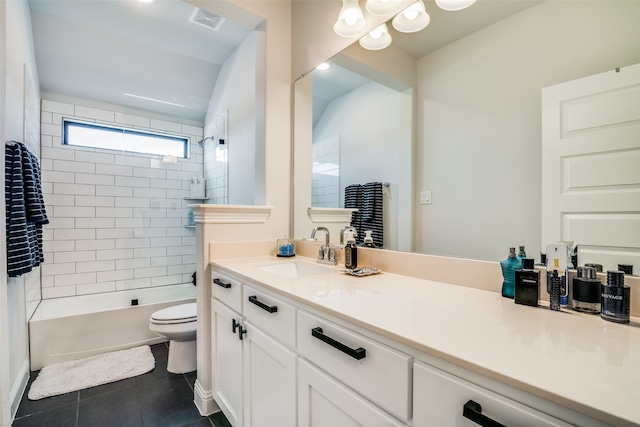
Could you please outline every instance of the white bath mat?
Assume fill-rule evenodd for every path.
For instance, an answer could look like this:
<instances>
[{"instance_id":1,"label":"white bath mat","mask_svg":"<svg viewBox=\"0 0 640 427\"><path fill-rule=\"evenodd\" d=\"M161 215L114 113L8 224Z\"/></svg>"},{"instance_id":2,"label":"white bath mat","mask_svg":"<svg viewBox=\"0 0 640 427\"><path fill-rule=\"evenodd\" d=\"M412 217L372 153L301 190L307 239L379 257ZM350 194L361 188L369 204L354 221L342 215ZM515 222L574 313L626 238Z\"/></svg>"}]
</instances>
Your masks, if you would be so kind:
<instances>
[{"instance_id":1,"label":"white bath mat","mask_svg":"<svg viewBox=\"0 0 640 427\"><path fill-rule=\"evenodd\" d=\"M140 375L150 371L155 368L155 360L149 346L146 345L129 349L111 352L76 360L57 363L44 367L30 387L28 394L30 401L92 387Z\"/></svg>"}]
</instances>

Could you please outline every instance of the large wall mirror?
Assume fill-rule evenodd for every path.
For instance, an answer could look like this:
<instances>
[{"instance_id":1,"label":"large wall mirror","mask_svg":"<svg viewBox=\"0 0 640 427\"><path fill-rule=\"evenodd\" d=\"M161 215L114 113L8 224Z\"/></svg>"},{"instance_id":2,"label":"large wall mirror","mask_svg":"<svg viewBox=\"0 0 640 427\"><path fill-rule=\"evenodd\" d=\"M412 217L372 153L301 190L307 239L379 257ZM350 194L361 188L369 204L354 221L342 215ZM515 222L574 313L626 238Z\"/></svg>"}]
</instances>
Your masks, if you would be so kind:
<instances>
[{"instance_id":1,"label":"large wall mirror","mask_svg":"<svg viewBox=\"0 0 640 427\"><path fill-rule=\"evenodd\" d=\"M344 207L344 187L350 184L381 180L390 184L385 203L385 247L389 249L494 261L506 258L509 247L524 245L529 256L538 259L545 245L541 228L542 137L541 94L543 88L640 62L640 33L632 18L639 6L622 1L532 2L480 1L461 12L442 12L430 1L425 2L432 22L420 33L402 34L390 29L393 44L382 51L364 51L357 42L328 61L366 78L356 87L327 100L328 77L321 77L319 71L311 72L296 81L294 131L295 156L294 205L294 237L305 238L316 223L310 220L308 212L318 198L312 200L312 143L339 143L339 183L337 191L338 206ZM381 71L380 64L393 62L400 50L414 59L415 81ZM371 97L374 91L380 92L383 106L376 106ZM338 77L332 83L343 87L349 79ZM425 204L420 193L431 196ZM362 158L362 164L351 163Z\"/></svg>"}]
</instances>

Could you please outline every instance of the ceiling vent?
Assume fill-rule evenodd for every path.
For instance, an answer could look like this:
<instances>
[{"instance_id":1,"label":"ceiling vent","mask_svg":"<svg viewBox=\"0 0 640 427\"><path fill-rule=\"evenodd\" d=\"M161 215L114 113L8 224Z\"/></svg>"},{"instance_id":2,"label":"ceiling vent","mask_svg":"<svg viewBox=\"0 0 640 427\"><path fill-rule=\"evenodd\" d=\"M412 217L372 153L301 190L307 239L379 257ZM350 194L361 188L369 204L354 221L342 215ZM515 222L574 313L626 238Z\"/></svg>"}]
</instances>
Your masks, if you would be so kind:
<instances>
[{"instance_id":1,"label":"ceiling vent","mask_svg":"<svg viewBox=\"0 0 640 427\"><path fill-rule=\"evenodd\" d=\"M225 21L225 18L219 16L210 12L201 9L196 7L190 17L188 21L195 23L213 30L217 32Z\"/></svg>"}]
</instances>

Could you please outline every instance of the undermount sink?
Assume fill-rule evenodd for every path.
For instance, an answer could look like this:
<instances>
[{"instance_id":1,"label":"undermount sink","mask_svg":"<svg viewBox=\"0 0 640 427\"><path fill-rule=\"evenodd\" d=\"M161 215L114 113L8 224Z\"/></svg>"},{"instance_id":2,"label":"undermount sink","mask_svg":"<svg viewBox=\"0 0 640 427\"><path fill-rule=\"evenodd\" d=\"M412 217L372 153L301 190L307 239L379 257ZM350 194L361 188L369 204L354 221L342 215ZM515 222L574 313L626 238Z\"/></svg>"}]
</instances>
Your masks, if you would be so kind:
<instances>
[{"instance_id":1,"label":"undermount sink","mask_svg":"<svg viewBox=\"0 0 640 427\"><path fill-rule=\"evenodd\" d=\"M263 271L278 275L285 278L296 278L307 277L330 274L334 273L338 271L330 267L326 267L297 261L289 261L287 262L282 262L258 266L257 268Z\"/></svg>"}]
</instances>

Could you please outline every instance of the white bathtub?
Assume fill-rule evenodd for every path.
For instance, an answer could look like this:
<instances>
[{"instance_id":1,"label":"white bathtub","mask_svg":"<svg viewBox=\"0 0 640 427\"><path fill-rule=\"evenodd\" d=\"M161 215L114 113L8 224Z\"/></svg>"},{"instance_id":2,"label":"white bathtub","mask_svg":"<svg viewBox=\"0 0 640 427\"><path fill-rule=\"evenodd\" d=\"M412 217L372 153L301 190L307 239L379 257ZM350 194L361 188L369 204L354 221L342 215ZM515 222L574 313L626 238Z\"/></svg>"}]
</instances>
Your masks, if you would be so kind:
<instances>
[{"instance_id":1,"label":"white bathtub","mask_svg":"<svg viewBox=\"0 0 640 427\"><path fill-rule=\"evenodd\" d=\"M153 344L166 341L150 332L148 327L150 315L155 311L169 306L195 301L196 289L192 283L99 294L42 300L29 322L30 358L32 372L52 363L76 359L115 350L124 349L147 344ZM138 300L138 305L131 305L134 299Z\"/></svg>"}]
</instances>

